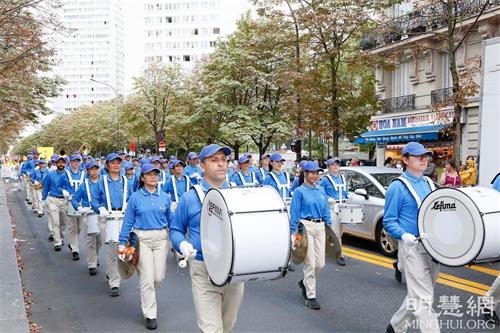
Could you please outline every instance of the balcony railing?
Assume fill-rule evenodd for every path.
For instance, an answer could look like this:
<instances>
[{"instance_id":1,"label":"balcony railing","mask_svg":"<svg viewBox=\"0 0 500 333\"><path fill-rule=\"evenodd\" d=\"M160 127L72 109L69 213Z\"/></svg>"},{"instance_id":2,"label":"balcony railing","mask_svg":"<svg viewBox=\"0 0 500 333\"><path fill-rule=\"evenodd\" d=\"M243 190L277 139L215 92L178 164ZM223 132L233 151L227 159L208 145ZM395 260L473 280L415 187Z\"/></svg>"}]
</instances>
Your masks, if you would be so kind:
<instances>
[{"instance_id":1,"label":"balcony railing","mask_svg":"<svg viewBox=\"0 0 500 333\"><path fill-rule=\"evenodd\" d=\"M441 28L447 25L448 16L446 4L440 1L425 7L393 19L382 24L369 34L364 36L360 43L361 48L366 50L380 47L409 38L423 33ZM500 0L457 0L457 5L456 12L452 15L458 18L459 22L474 17L479 13L486 3L485 12L495 7L500 7Z\"/></svg>"},{"instance_id":2,"label":"balcony railing","mask_svg":"<svg viewBox=\"0 0 500 333\"><path fill-rule=\"evenodd\" d=\"M445 88L443 89L435 90L431 91L431 104L434 105L442 104L445 105L451 104L453 100L453 89L451 88Z\"/></svg>"},{"instance_id":3,"label":"balcony railing","mask_svg":"<svg viewBox=\"0 0 500 333\"><path fill-rule=\"evenodd\" d=\"M392 98L380 100L382 107L382 113L391 113L407 111L415 109L415 94L411 94L413 95L409 95Z\"/></svg>"}]
</instances>

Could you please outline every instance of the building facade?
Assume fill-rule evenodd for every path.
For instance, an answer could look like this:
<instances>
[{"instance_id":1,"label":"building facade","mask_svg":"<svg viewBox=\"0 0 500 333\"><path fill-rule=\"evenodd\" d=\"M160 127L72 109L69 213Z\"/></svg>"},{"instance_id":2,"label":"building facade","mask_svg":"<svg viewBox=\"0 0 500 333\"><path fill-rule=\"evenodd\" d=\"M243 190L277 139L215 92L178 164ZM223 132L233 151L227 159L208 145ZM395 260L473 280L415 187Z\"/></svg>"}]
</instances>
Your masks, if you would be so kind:
<instances>
[{"instance_id":1,"label":"building facade","mask_svg":"<svg viewBox=\"0 0 500 333\"><path fill-rule=\"evenodd\" d=\"M58 63L52 71L66 81L60 96L52 101L51 108L56 112L70 112L82 105L91 105L98 102L112 99L123 92L124 74L124 37L123 0L63 0L60 12L60 19L67 30L56 39L56 46Z\"/></svg>"},{"instance_id":2,"label":"building facade","mask_svg":"<svg viewBox=\"0 0 500 333\"><path fill-rule=\"evenodd\" d=\"M249 9L248 1L244 0L143 0L144 33L143 37L144 43L144 67L153 62L169 63L174 62L178 63L185 69L191 69L196 61L212 52L215 47L218 38L230 34L235 30L237 21L245 11Z\"/></svg>"},{"instance_id":3,"label":"building facade","mask_svg":"<svg viewBox=\"0 0 500 333\"><path fill-rule=\"evenodd\" d=\"M452 157L463 162L468 155L478 157L480 121L479 106L479 91L474 95L468 97L468 103L461 111L462 135L461 156L453 156L453 136L443 130L453 122L454 112L451 100L453 95L451 74L449 68L449 57L446 51L446 40L435 36L442 36L447 30L445 11L442 2L437 1L434 5L420 6L425 2L406 0L400 4L393 6L388 13L391 19L383 25L392 29L382 30L364 39L362 45L368 52L385 57L395 57L395 63L389 66L379 66L375 67L376 85L376 92L381 101L382 110L371 119L371 129L358 138L357 143L377 143L377 164L381 166L387 157L401 158L402 147L409 141L419 141L434 152L435 156L445 159ZM478 13L488 0L458 0L460 14L459 24L463 31L473 24L472 29L456 52L456 60L459 73L471 70L472 66L480 67L480 59L484 40L500 35L500 0L489 1L480 17ZM479 71L470 77L479 85L481 80Z\"/></svg>"}]
</instances>

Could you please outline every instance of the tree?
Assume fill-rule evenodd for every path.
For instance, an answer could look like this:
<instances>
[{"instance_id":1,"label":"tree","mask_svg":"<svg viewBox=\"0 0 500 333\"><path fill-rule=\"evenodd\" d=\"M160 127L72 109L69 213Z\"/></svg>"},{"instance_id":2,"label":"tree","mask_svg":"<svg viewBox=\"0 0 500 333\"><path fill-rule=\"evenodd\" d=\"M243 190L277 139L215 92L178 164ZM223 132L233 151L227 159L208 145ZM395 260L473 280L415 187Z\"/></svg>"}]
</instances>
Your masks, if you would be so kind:
<instances>
[{"instance_id":1,"label":"tree","mask_svg":"<svg viewBox=\"0 0 500 333\"><path fill-rule=\"evenodd\" d=\"M42 74L50 69L51 61L54 51L48 45L47 39L49 34L62 29L55 15L55 10L59 5L58 1L24 0L13 0L11 1L1 1L0 7L0 130L2 142L11 142L27 122L36 122L40 114L47 114L46 99L57 95L62 81L57 78L42 77Z\"/></svg>"},{"instance_id":2,"label":"tree","mask_svg":"<svg viewBox=\"0 0 500 333\"><path fill-rule=\"evenodd\" d=\"M164 65L160 63L153 63L148 66L143 75L135 79L134 84L134 92L128 99L124 108L124 118L134 122L133 131L144 133L148 127L154 135L156 144L165 139L165 132L167 128L167 116L174 114L174 110L172 106L172 102L182 85L181 71L179 65Z\"/></svg>"}]
</instances>

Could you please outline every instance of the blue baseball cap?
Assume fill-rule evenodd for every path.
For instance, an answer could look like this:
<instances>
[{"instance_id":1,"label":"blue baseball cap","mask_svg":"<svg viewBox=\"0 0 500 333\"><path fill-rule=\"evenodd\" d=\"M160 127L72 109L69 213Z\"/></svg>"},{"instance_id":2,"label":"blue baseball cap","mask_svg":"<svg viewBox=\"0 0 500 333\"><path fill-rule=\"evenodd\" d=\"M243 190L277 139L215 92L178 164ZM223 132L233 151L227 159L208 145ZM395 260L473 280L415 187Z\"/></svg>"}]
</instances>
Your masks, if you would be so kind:
<instances>
[{"instance_id":1,"label":"blue baseball cap","mask_svg":"<svg viewBox=\"0 0 500 333\"><path fill-rule=\"evenodd\" d=\"M33 155L38 155L41 153L36 150L34 150L30 153Z\"/></svg>"},{"instance_id":2,"label":"blue baseball cap","mask_svg":"<svg viewBox=\"0 0 500 333\"><path fill-rule=\"evenodd\" d=\"M332 164L337 163L340 165L341 161L338 157L333 157L335 158L332 158L326 161L326 165L328 166Z\"/></svg>"},{"instance_id":3,"label":"blue baseball cap","mask_svg":"<svg viewBox=\"0 0 500 333\"><path fill-rule=\"evenodd\" d=\"M155 171L158 173L160 173L160 169L152 164L150 163L146 164L144 164L141 168L141 174L146 174L150 172Z\"/></svg>"},{"instance_id":4,"label":"blue baseball cap","mask_svg":"<svg viewBox=\"0 0 500 333\"><path fill-rule=\"evenodd\" d=\"M231 149L228 147L222 147L217 144L210 144L210 145L203 147L200 153L199 157L201 162L203 162L205 158L212 156L218 152L221 151L227 156L231 154Z\"/></svg>"},{"instance_id":5,"label":"blue baseball cap","mask_svg":"<svg viewBox=\"0 0 500 333\"><path fill-rule=\"evenodd\" d=\"M275 154L270 155L270 161L285 161L285 159L280 155L282 154L277 153L273 153Z\"/></svg>"},{"instance_id":6,"label":"blue baseball cap","mask_svg":"<svg viewBox=\"0 0 500 333\"><path fill-rule=\"evenodd\" d=\"M299 167L302 168L303 168L306 162L309 162L307 160L303 160L299 162Z\"/></svg>"},{"instance_id":7,"label":"blue baseball cap","mask_svg":"<svg viewBox=\"0 0 500 333\"><path fill-rule=\"evenodd\" d=\"M151 163L150 159L146 158L142 158L140 161L140 165L147 164L147 163Z\"/></svg>"},{"instance_id":8,"label":"blue baseball cap","mask_svg":"<svg viewBox=\"0 0 500 333\"><path fill-rule=\"evenodd\" d=\"M190 152L189 154L188 152L187 158L190 159L194 159L198 158L198 155L194 152Z\"/></svg>"},{"instance_id":9,"label":"blue baseball cap","mask_svg":"<svg viewBox=\"0 0 500 333\"><path fill-rule=\"evenodd\" d=\"M99 168L99 165L94 161L90 161L86 163L85 166L87 170L92 169L90 168L95 167Z\"/></svg>"},{"instance_id":10,"label":"blue baseball cap","mask_svg":"<svg viewBox=\"0 0 500 333\"><path fill-rule=\"evenodd\" d=\"M70 161L79 160L81 161L81 156L77 154L72 155L70 157Z\"/></svg>"},{"instance_id":11,"label":"blue baseball cap","mask_svg":"<svg viewBox=\"0 0 500 333\"><path fill-rule=\"evenodd\" d=\"M423 145L417 142L409 142L403 147L402 154L403 156L406 155L420 156L423 155L432 155L432 152L425 149Z\"/></svg>"},{"instance_id":12,"label":"blue baseball cap","mask_svg":"<svg viewBox=\"0 0 500 333\"><path fill-rule=\"evenodd\" d=\"M84 153L80 156L82 156L82 158L88 158L89 157L88 154Z\"/></svg>"},{"instance_id":13,"label":"blue baseball cap","mask_svg":"<svg viewBox=\"0 0 500 333\"><path fill-rule=\"evenodd\" d=\"M306 163L304 163L303 170L306 172L315 172L321 170L321 169L316 162L312 161L306 161Z\"/></svg>"},{"instance_id":14,"label":"blue baseball cap","mask_svg":"<svg viewBox=\"0 0 500 333\"><path fill-rule=\"evenodd\" d=\"M116 153L111 153L107 155L105 160L106 162L106 163L116 159L120 159L118 160L122 161L122 158Z\"/></svg>"},{"instance_id":15,"label":"blue baseball cap","mask_svg":"<svg viewBox=\"0 0 500 333\"><path fill-rule=\"evenodd\" d=\"M39 160L35 160L34 164L36 165L39 164L45 164L45 161L41 159Z\"/></svg>"},{"instance_id":16,"label":"blue baseball cap","mask_svg":"<svg viewBox=\"0 0 500 333\"><path fill-rule=\"evenodd\" d=\"M161 164L161 158L157 156L155 156L151 158L149 162L150 164L151 162L151 164L155 162L160 162Z\"/></svg>"},{"instance_id":17,"label":"blue baseball cap","mask_svg":"<svg viewBox=\"0 0 500 333\"><path fill-rule=\"evenodd\" d=\"M238 160L238 164L243 164L249 162L249 158L248 155L245 154L241 156Z\"/></svg>"},{"instance_id":18,"label":"blue baseball cap","mask_svg":"<svg viewBox=\"0 0 500 333\"><path fill-rule=\"evenodd\" d=\"M167 162L169 161L163 158L161 158L160 161L161 164L165 163L169 163Z\"/></svg>"},{"instance_id":19,"label":"blue baseball cap","mask_svg":"<svg viewBox=\"0 0 500 333\"><path fill-rule=\"evenodd\" d=\"M263 159L271 156L269 155L271 154L264 153L261 157L261 159Z\"/></svg>"},{"instance_id":20,"label":"blue baseball cap","mask_svg":"<svg viewBox=\"0 0 500 333\"><path fill-rule=\"evenodd\" d=\"M126 170L133 169L134 167L132 163L130 162L124 162L124 169Z\"/></svg>"},{"instance_id":21,"label":"blue baseball cap","mask_svg":"<svg viewBox=\"0 0 500 333\"><path fill-rule=\"evenodd\" d=\"M173 161L177 160L176 157L177 156L172 155L169 157L169 161Z\"/></svg>"},{"instance_id":22,"label":"blue baseball cap","mask_svg":"<svg viewBox=\"0 0 500 333\"><path fill-rule=\"evenodd\" d=\"M116 153L116 154L120 155L124 155L127 154L123 151L119 151L117 152Z\"/></svg>"},{"instance_id":23,"label":"blue baseball cap","mask_svg":"<svg viewBox=\"0 0 500 333\"><path fill-rule=\"evenodd\" d=\"M178 164L182 164L183 167L185 167L185 162L181 160L174 160L172 163L172 168L178 165Z\"/></svg>"},{"instance_id":24,"label":"blue baseball cap","mask_svg":"<svg viewBox=\"0 0 500 333\"><path fill-rule=\"evenodd\" d=\"M32 154L31 153L27 155L28 160L33 160L34 158Z\"/></svg>"}]
</instances>

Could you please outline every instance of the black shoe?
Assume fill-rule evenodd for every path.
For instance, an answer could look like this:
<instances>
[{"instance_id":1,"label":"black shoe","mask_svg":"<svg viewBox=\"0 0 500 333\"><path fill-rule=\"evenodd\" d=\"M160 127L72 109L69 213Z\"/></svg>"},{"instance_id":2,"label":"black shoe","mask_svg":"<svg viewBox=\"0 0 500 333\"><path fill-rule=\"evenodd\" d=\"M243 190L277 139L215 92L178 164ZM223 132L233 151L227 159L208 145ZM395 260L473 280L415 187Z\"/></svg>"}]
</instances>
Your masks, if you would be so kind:
<instances>
[{"instance_id":1,"label":"black shoe","mask_svg":"<svg viewBox=\"0 0 500 333\"><path fill-rule=\"evenodd\" d=\"M293 265L289 264L288 267L288 271L292 271L291 272L295 271L295 269Z\"/></svg>"},{"instance_id":2,"label":"black shoe","mask_svg":"<svg viewBox=\"0 0 500 333\"><path fill-rule=\"evenodd\" d=\"M303 280L300 280L298 283L299 287L302 291L302 295L305 300L307 300L307 295L305 285L303 284Z\"/></svg>"},{"instance_id":3,"label":"black shoe","mask_svg":"<svg viewBox=\"0 0 500 333\"><path fill-rule=\"evenodd\" d=\"M109 275L105 274L107 275L105 276L108 281L109 279Z\"/></svg>"},{"instance_id":4,"label":"black shoe","mask_svg":"<svg viewBox=\"0 0 500 333\"><path fill-rule=\"evenodd\" d=\"M54 245L54 250L56 251L60 251L61 250L61 246L60 245L56 245L55 247Z\"/></svg>"},{"instance_id":5,"label":"black shoe","mask_svg":"<svg viewBox=\"0 0 500 333\"><path fill-rule=\"evenodd\" d=\"M157 326L156 319L152 319L146 318L146 328L150 330L153 330L157 328Z\"/></svg>"},{"instance_id":6,"label":"black shoe","mask_svg":"<svg viewBox=\"0 0 500 333\"><path fill-rule=\"evenodd\" d=\"M320 304L317 302L316 298L306 299L306 306L311 309L316 310L320 310L321 308Z\"/></svg>"},{"instance_id":7,"label":"black shoe","mask_svg":"<svg viewBox=\"0 0 500 333\"><path fill-rule=\"evenodd\" d=\"M48 240L49 242L53 242L54 240L54 239L53 235L49 235Z\"/></svg>"},{"instance_id":8,"label":"black shoe","mask_svg":"<svg viewBox=\"0 0 500 333\"><path fill-rule=\"evenodd\" d=\"M97 269L95 267L91 267L90 269L89 267L89 275L96 275L97 273Z\"/></svg>"},{"instance_id":9,"label":"black shoe","mask_svg":"<svg viewBox=\"0 0 500 333\"><path fill-rule=\"evenodd\" d=\"M72 248L70 244L68 244L68 248L69 248L71 252L72 250Z\"/></svg>"},{"instance_id":10,"label":"black shoe","mask_svg":"<svg viewBox=\"0 0 500 333\"><path fill-rule=\"evenodd\" d=\"M97 267L101 266L100 265L100 263L98 259L97 261Z\"/></svg>"},{"instance_id":11,"label":"black shoe","mask_svg":"<svg viewBox=\"0 0 500 333\"><path fill-rule=\"evenodd\" d=\"M484 317L485 321L490 322L488 321L493 321L493 323L498 324L500 323L500 320L495 311L491 312L490 309L484 309Z\"/></svg>"},{"instance_id":12,"label":"black shoe","mask_svg":"<svg viewBox=\"0 0 500 333\"><path fill-rule=\"evenodd\" d=\"M29 200L27 200L27 203L30 205L33 203Z\"/></svg>"},{"instance_id":13,"label":"black shoe","mask_svg":"<svg viewBox=\"0 0 500 333\"><path fill-rule=\"evenodd\" d=\"M79 253L77 252L72 252L72 260L75 261L79 260Z\"/></svg>"},{"instance_id":14,"label":"black shoe","mask_svg":"<svg viewBox=\"0 0 500 333\"><path fill-rule=\"evenodd\" d=\"M341 258L337 259L336 263L340 266L345 266L346 264L345 259L343 257L339 257Z\"/></svg>"},{"instance_id":15,"label":"black shoe","mask_svg":"<svg viewBox=\"0 0 500 333\"><path fill-rule=\"evenodd\" d=\"M395 333L395 331L392 325L390 324L389 324L386 329L386 333Z\"/></svg>"},{"instance_id":16,"label":"black shoe","mask_svg":"<svg viewBox=\"0 0 500 333\"><path fill-rule=\"evenodd\" d=\"M120 292L119 293L119 288L117 287L112 287L110 290L110 295L111 297L115 297L119 296Z\"/></svg>"},{"instance_id":17,"label":"black shoe","mask_svg":"<svg viewBox=\"0 0 500 333\"><path fill-rule=\"evenodd\" d=\"M393 267L395 271L395 278L397 281L401 283L402 281L402 274L400 270L398 268L398 261L394 261L396 262L393 262Z\"/></svg>"},{"instance_id":18,"label":"black shoe","mask_svg":"<svg viewBox=\"0 0 500 333\"><path fill-rule=\"evenodd\" d=\"M43 215L44 214L38 214L38 216L40 219Z\"/></svg>"}]
</instances>

